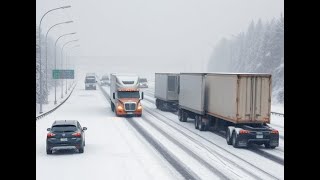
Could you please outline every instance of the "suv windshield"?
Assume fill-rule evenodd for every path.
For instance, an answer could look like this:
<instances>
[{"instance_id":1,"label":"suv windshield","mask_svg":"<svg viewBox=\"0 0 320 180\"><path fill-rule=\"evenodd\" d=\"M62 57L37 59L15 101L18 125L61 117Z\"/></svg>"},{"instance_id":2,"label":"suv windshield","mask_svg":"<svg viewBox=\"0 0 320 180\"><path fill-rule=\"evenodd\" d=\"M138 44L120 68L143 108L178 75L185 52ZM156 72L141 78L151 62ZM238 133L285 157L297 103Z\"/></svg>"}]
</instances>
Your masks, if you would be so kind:
<instances>
[{"instance_id":1,"label":"suv windshield","mask_svg":"<svg viewBox=\"0 0 320 180\"><path fill-rule=\"evenodd\" d=\"M52 132L72 132L77 131L77 130L76 126L72 125L61 125L59 126L53 126L52 128Z\"/></svg>"},{"instance_id":2,"label":"suv windshield","mask_svg":"<svg viewBox=\"0 0 320 180\"><path fill-rule=\"evenodd\" d=\"M85 81L85 83L95 83L95 79L93 78L87 78Z\"/></svg>"},{"instance_id":3,"label":"suv windshield","mask_svg":"<svg viewBox=\"0 0 320 180\"><path fill-rule=\"evenodd\" d=\"M118 91L118 98L140 98L140 96L139 91Z\"/></svg>"}]
</instances>

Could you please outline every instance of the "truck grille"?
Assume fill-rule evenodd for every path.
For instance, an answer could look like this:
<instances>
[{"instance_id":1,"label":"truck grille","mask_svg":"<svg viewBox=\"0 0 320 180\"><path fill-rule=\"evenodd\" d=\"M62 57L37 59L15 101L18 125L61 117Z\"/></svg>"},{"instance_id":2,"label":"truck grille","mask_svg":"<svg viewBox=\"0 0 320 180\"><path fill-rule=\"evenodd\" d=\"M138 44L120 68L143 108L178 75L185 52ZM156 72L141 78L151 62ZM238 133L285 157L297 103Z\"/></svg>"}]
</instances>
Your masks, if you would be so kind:
<instances>
[{"instance_id":1,"label":"truck grille","mask_svg":"<svg viewBox=\"0 0 320 180\"><path fill-rule=\"evenodd\" d=\"M132 102L133 103L124 103L125 107L125 111L135 111L136 107L136 103Z\"/></svg>"}]
</instances>

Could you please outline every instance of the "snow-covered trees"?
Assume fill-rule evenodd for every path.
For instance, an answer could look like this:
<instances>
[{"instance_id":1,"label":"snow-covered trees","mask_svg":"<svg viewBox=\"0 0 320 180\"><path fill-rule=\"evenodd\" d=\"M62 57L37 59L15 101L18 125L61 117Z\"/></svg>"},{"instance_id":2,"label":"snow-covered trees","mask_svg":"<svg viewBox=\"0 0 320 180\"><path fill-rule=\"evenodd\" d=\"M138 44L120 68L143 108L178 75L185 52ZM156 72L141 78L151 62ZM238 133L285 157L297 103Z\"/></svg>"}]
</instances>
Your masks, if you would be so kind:
<instances>
[{"instance_id":1,"label":"snow-covered trees","mask_svg":"<svg viewBox=\"0 0 320 180\"><path fill-rule=\"evenodd\" d=\"M49 37L48 38L48 65L46 70L46 63L45 50L46 52L45 45L45 35L41 33L41 48L42 60L41 64L42 82L42 89L43 97L40 97L40 58L39 33L39 29L40 28L36 27L36 102L38 103L42 100L43 104L48 102L48 97L50 89L54 86L54 80L53 82L51 73L54 66L54 58L53 49L54 44L53 40ZM46 86L47 83L47 88Z\"/></svg>"},{"instance_id":2,"label":"snow-covered trees","mask_svg":"<svg viewBox=\"0 0 320 180\"><path fill-rule=\"evenodd\" d=\"M273 94L272 101L278 103L283 103L284 85L284 19L281 14L280 18L263 23L260 19L256 24L252 21L249 26L247 32L242 32L230 39L223 38L216 46L209 61L208 67L208 71L223 72L248 72L267 73L271 73L273 77Z\"/></svg>"}]
</instances>

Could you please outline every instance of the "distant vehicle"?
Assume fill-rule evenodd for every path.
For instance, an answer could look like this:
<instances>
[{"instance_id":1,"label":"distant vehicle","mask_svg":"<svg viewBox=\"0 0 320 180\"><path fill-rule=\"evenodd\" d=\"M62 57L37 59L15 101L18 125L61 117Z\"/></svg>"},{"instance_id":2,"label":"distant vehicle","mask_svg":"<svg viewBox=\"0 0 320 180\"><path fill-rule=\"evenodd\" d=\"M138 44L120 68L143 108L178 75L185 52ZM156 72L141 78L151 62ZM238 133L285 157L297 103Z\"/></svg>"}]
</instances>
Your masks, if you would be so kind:
<instances>
[{"instance_id":1,"label":"distant vehicle","mask_svg":"<svg viewBox=\"0 0 320 180\"><path fill-rule=\"evenodd\" d=\"M141 99L140 96L139 86L138 82L139 78L137 75L127 74L111 74L110 79L111 79L110 84L110 88L111 108L113 112L115 112L116 116L123 116L132 115L136 116L141 117L142 113L142 108L141 101L143 98L143 92L141 92Z\"/></svg>"},{"instance_id":2,"label":"distant vehicle","mask_svg":"<svg viewBox=\"0 0 320 180\"><path fill-rule=\"evenodd\" d=\"M93 73L87 73L85 79L85 90L92 89L96 90L96 82L97 84L96 75Z\"/></svg>"},{"instance_id":3,"label":"distant vehicle","mask_svg":"<svg viewBox=\"0 0 320 180\"><path fill-rule=\"evenodd\" d=\"M80 124L77 120L56 120L52 125L52 127L47 129L48 132L47 137L46 150L47 154L52 154L53 149L54 150L63 149L76 149L80 152L78 153L82 153L84 152L85 140L85 135L84 131L88 129L85 127L82 128Z\"/></svg>"},{"instance_id":4,"label":"distant vehicle","mask_svg":"<svg viewBox=\"0 0 320 180\"><path fill-rule=\"evenodd\" d=\"M108 75L104 75L104 77L103 75L100 81L100 82L102 86L110 84L109 83L109 76Z\"/></svg>"},{"instance_id":5,"label":"distant vehicle","mask_svg":"<svg viewBox=\"0 0 320 180\"><path fill-rule=\"evenodd\" d=\"M148 82L146 78L139 78L139 87L142 88L148 88Z\"/></svg>"}]
</instances>

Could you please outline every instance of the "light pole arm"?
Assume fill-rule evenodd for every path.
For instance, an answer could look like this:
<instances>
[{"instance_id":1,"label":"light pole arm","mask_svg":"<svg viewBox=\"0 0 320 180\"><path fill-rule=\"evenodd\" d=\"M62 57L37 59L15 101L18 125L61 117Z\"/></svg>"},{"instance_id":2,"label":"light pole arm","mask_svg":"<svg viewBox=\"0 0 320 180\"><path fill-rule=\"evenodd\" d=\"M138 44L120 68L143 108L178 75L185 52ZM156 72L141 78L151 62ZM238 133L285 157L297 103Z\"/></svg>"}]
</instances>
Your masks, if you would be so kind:
<instances>
[{"instance_id":1,"label":"light pole arm","mask_svg":"<svg viewBox=\"0 0 320 180\"><path fill-rule=\"evenodd\" d=\"M42 17L39 24L39 29L40 29L43 18L50 12L60 9L70 8L72 6L68 5L70 6L64 6L52 9L46 12Z\"/></svg>"}]
</instances>

